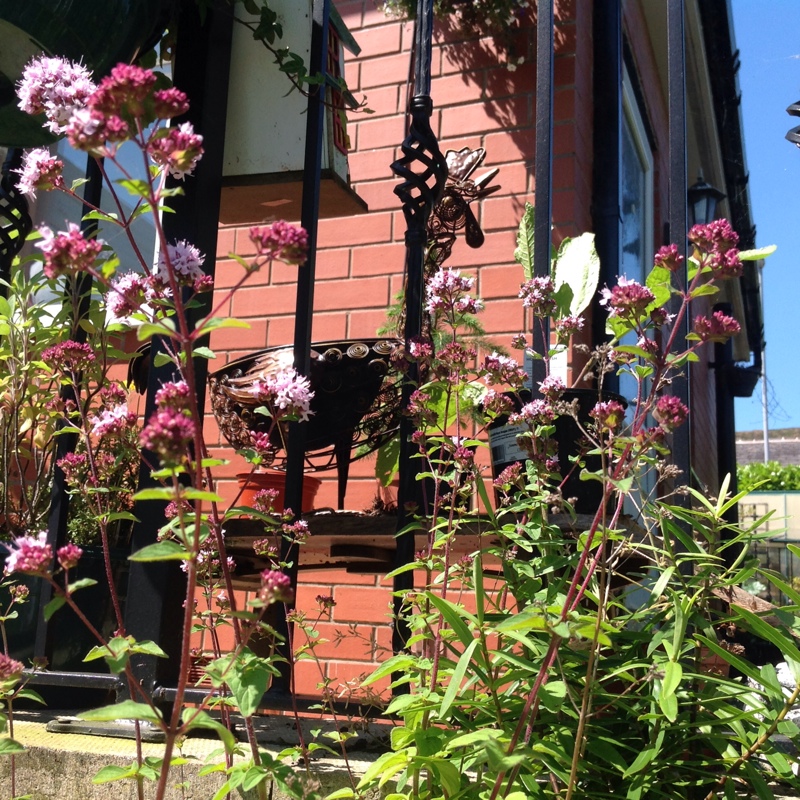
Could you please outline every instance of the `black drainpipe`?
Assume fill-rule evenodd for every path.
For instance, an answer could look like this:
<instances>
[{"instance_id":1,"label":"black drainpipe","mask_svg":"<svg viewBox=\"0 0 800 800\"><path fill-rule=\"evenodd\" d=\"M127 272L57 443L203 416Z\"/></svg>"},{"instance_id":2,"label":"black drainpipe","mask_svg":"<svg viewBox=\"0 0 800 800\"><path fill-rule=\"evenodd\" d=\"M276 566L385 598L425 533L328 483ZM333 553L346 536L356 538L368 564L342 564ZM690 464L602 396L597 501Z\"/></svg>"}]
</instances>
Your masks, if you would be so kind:
<instances>
[{"instance_id":1,"label":"black drainpipe","mask_svg":"<svg viewBox=\"0 0 800 800\"><path fill-rule=\"evenodd\" d=\"M594 7L593 28L594 118L604 123L594 125L594 154L592 211L597 251L600 258L600 286L611 286L616 283L620 262L621 222L620 190L621 186L622 65L623 61L622 40L622 16L620 0L596 0ZM606 313L595 299L592 309L592 342L595 347L607 339L605 331ZM610 373L604 377L604 388L610 391L618 391L619 381L617 374Z\"/></svg>"}]
</instances>

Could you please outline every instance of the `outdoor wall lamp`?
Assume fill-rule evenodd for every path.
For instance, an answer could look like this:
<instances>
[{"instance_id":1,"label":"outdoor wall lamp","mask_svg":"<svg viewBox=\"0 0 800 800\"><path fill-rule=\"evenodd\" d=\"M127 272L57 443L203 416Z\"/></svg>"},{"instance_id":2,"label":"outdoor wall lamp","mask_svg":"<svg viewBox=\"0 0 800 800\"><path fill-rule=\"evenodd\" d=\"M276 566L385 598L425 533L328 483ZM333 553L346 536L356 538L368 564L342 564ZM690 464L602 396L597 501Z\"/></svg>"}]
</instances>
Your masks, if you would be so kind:
<instances>
[{"instance_id":1,"label":"outdoor wall lamp","mask_svg":"<svg viewBox=\"0 0 800 800\"><path fill-rule=\"evenodd\" d=\"M790 129L786 134L785 138L800 148L800 126ZM786 107L787 113L792 116L800 117L800 100Z\"/></svg>"},{"instance_id":2,"label":"outdoor wall lamp","mask_svg":"<svg viewBox=\"0 0 800 800\"><path fill-rule=\"evenodd\" d=\"M699 224L707 224L715 220L717 204L726 197L724 193L705 181L700 172L696 183L687 189L688 209L688 221L690 227Z\"/></svg>"}]
</instances>

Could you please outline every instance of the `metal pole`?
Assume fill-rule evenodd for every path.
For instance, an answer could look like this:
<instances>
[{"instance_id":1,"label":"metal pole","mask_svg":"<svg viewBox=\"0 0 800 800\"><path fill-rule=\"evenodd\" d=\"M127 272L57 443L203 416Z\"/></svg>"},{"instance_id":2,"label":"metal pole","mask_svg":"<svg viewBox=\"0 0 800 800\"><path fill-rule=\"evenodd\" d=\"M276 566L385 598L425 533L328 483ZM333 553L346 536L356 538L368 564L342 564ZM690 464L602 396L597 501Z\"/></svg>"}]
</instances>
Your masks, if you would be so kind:
<instances>
[{"instance_id":1,"label":"metal pole","mask_svg":"<svg viewBox=\"0 0 800 800\"><path fill-rule=\"evenodd\" d=\"M411 121L408 133L402 145L403 156L392 164L392 171L404 181L394 189L401 201L407 228L405 236L406 250L406 283L405 292L406 314L404 337L407 350L411 341L420 335L422 328L422 306L424 290L424 265L428 218L441 194L447 175L447 166L430 125L433 105L430 97L433 12L433 0L418 0L415 28L414 94L409 105ZM400 440L398 504L398 532L407 527L412 513L407 506L410 501L419 500L417 473L417 459L413 458L415 448L411 440L414 425L405 414L401 419L399 432ZM394 612L393 649L397 652L404 647L409 635L408 625L404 622L402 593L413 589L413 572L407 570L394 578ZM414 532L410 531L397 536L396 567L413 561L415 546ZM413 364L404 377L402 388L402 405L406 407L418 381L417 367Z\"/></svg>"},{"instance_id":2,"label":"metal pole","mask_svg":"<svg viewBox=\"0 0 800 800\"><path fill-rule=\"evenodd\" d=\"M553 151L552 146L553 122L553 61L554 23L553 0L539 0L537 8L537 56L535 151L534 273L536 277L549 277L551 257L552 180ZM532 336L533 351L546 356L550 347L549 318L534 321ZM538 384L546 377L546 360L532 360L531 365L531 392L536 393Z\"/></svg>"},{"instance_id":3,"label":"metal pole","mask_svg":"<svg viewBox=\"0 0 800 800\"><path fill-rule=\"evenodd\" d=\"M687 195L685 75L684 0L668 0L667 11L668 80L669 98L669 220L670 240L676 243L682 255L686 256L687 242ZM689 483L691 479L691 425L683 425L673 433L673 453L674 461L681 471L684 482ZM672 391L686 406L690 407L690 371L688 362L683 369L683 373L673 380ZM682 328L677 339L678 347L682 347L689 330L690 315L686 314L683 319ZM684 290L687 285L687 276L685 270L681 276Z\"/></svg>"}]
</instances>

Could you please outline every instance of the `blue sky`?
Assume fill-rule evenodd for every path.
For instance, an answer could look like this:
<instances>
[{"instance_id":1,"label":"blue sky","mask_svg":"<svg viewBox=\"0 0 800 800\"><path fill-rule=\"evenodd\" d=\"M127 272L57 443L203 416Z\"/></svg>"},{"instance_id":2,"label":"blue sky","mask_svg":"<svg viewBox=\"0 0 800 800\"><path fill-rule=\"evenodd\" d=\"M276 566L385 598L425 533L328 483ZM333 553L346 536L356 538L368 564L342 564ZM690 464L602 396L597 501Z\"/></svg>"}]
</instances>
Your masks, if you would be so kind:
<instances>
[{"instance_id":1,"label":"blue sky","mask_svg":"<svg viewBox=\"0 0 800 800\"><path fill-rule=\"evenodd\" d=\"M736 44L740 51L741 68L739 73L747 164L750 175L750 192L758 246L778 244L778 251L766 260L763 274L769 421L770 430L800 426L800 238L800 150L783 138L790 128L800 125L800 118L787 116L786 107L800 99L800 0L732 0ZM736 430L760 429L762 425L761 383L759 382L753 398L736 400Z\"/></svg>"}]
</instances>

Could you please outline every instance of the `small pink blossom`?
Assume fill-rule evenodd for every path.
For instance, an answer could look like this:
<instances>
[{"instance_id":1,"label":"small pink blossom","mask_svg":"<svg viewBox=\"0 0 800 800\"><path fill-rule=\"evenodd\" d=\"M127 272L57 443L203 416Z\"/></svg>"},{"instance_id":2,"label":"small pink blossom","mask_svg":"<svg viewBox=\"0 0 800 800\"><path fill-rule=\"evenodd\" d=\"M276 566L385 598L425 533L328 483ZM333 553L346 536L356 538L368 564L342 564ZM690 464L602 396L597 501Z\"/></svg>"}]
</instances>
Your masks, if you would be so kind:
<instances>
[{"instance_id":1,"label":"small pink blossom","mask_svg":"<svg viewBox=\"0 0 800 800\"><path fill-rule=\"evenodd\" d=\"M156 91L153 96L155 104L155 112L157 117L161 119L171 119L187 112L189 108L187 96L185 93L174 87Z\"/></svg>"},{"instance_id":2,"label":"small pink blossom","mask_svg":"<svg viewBox=\"0 0 800 800\"><path fill-rule=\"evenodd\" d=\"M663 267L674 273L678 271L685 260L683 255L679 251L677 244L670 244L661 247L655 256L654 261L655 266Z\"/></svg>"},{"instance_id":3,"label":"small pink blossom","mask_svg":"<svg viewBox=\"0 0 800 800\"><path fill-rule=\"evenodd\" d=\"M621 426L624 420L625 410L622 404L615 400L598 402L589 413L601 430L615 431Z\"/></svg>"},{"instance_id":4,"label":"small pink blossom","mask_svg":"<svg viewBox=\"0 0 800 800\"><path fill-rule=\"evenodd\" d=\"M543 380L539 385L539 390L542 395L551 401L557 400L563 393L566 389L564 382L559 376L551 375Z\"/></svg>"},{"instance_id":5,"label":"small pink blossom","mask_svg":"<svg viewBox=\"0 0 800 800\"><path fill-rule=\"evenodd\" d=\"M137 119L145 116L145 104L156 81L156 76L151 70L128 64L120 63L111 70L110 74L104 77L88 101L88 105L94 110L98 111L106 117L120 117L128 119Z\"/></svg>"},{"instance_id":6,"label":"small pink blossom","mask_svg":"<svg viewBox=\"0 0 800 800\"><path fill-rule=\"evenodd\" d=\"M565 343L569 338L583 329L585 322L583 317L579 316L566 316L555 320L554 327L560 343Z\"/></svg>"},{"instance_id":7,"label":"small pink blossom","mask_svg":"<svg viewBox=\"0 0 800 800\"><path fill-rule=\"evenodd\" d=\"M74 111L84 107L89 97L95 91L95 86L91 79L91 72L81 65L64 59L43 56L34 59L25 67L21 81L17 84L17 93L19 100L19 108L31 115L44 113L48 121L48 129L55 134L63 134L67 124Z\"/></svg>"},{"instance_id":8,"label":"small pink blossom","mask_svg":"<svg viewBox=\"0 0 800 800\"><path fill-rule=\"evenodd\" d=\"M484 358L483 368L485 375L486 384L494 384L509 385L515 388L521 388L527 378L527 374L515 359L494 352Z\"/></svg>"},{"instance_id":9,"label":"small pink blossom","mask_svg":"<svg viewBox=\"0 0 800 800\"><path fill-rule=\"evenodd\" d=\"M0 682L6 683L7 682L17 681L22 675L24 670L24 664L2 653L0 653Z\"/></svg>"},{"instance_id":10,"label":"small pink blossom","mask_svg":"<svg viewBox=\"0 0 800 800\"><path fill-rule=\"evenodd\" d=\"M182 380L175 382L167 382L156 392L155 401L157 406L161 408L169 407L181 411L188 410L189 406L189 401L191 393L188 384Z\"/></svg>"},{"instance_id":11,"label":"small pink blossom","mask_svg":"<svg viewBox=\"0 0 800 800\"><path fill-rule=\"evenodd\" d=\"M68 232L54 233L48 226L43 226L38 229L43 239L34 245L44 253L44 272L47 277L52 279L65 274L72 274L85 271L92 268L103 247L102 240L86 238L78 225L74 223L70 223Z\"/></svg>"},{"instance_id":12,"label":"small pink blossom","mask_svg":"<svg viewBox=\"0 0 800 800\"><path fill-rule=\"evenodd\" d=\"M715 277L722 279L740 276L742 268L737 247L739 239L738 235L727 220L720 219L704 225L695 225L689 232L688 238L695 246L701 261L710 267Z\"/></svg>"},{"instance_id":13,"label":"small pink blossom","mask_svg":"<svg viewBox=\"0 0 800 800\"><path fill-rule=\"evenodd\" d=\"M137 419L136 414L128 409L127 405L121 404L113 407L104 409L92 419L92 433L98 437L109 436L116 436L123 433L128 429L136 425Z\"/></svg>"},{"instance_id":14,"label":"small pink blossom","mask_svg":"<svg viewBox=\"0 0 800 800\"><path fill-rule=\"evenodd\" d=\"M16 171L19 176L17 187L22 194L35 199L37 190L48 191L65 186L62 174L63 168L63 162L50 154L46 148L38 148L26 152L23 159L21 169Z\"/></svg>"},{"instance_id":15,"label":"small pink blossom","mask_svg":"<svg viewBox=\"0 0 800 800\"><path fill-rule=\"evenodd\" d=\"M187 122L175 127L160 130L151 140L148 145L148 151L155 164L166 167L171 175L179 180L192 173L203 154L202 137L194 132L192 125Z\"/></svg>"},{"instance_id":16,"label":"small pink blossom","mask_svg":"<svg viewBox=\"0 0 800 800\"><path fill-rule=\"evenodd\" d=\"M617 285L612 289L604 288L601 293L601 305L607 306L610 312L609 316L631 318L639 318L645 311L647 307L655 298L650 289L633 280L620 276Z\"/></svg>"},{"instance_id":17,"label":"small pink blossom","mask_svg":"<svg viewBox=\"0 0 800 800\"><path fill-rule=\"evenodd\" d=\"M156 280L163 285L169 285L169 270L171 269L177 283L182 286L193 286L195 282L204 277L202 267L206 257L194 246L185 240L180 240L173 245L168 244L166 248L166 255L162 250L160 254L155 276Z\"/></svg>"},{"instance_id":18,"label":"small pink blossom","mask_svg":"<svg viewBox=\"0 0 800 800\"><path fill-rule=\"evenodd\" d=\"M80 371L96 360L96 355L89 344L68 340L45 349L42 353L42 361L61 371L71 373Z\"/></svg>"},{"instance_id":19,"label":"small pink blossom","mask_svg":"<svg viewBox=\"0 0 800 800\"><path fill-rule=\"evenodd\" d=\"M308 234L302 227L292 225L285 221L279 220L268 226L260 227L251 227L249 231L249 237L256 247L257 255L272 260L279 260L288 264L301 265L306 261L308 248Z\"/></svg>"},{"instance_id":20,"label":"small pink blossom","mask_svg":"<svg viewBox=\"0 0 800 800\"><path fill-rule=\"evenodd\" d=\"M140 440L141 445L157 454L164 466L177 466L186 458L188 449L194 437L195 431L195 425L192 419L185 413L172 407L166 406L156 410L151 416L141 433Z\"/></svg>"},{"instance_id":21,"label":"small pink blossom","mask_svg":"<svg viewBox=\"0 0 800 800\"><path fill-rule=\"evenodd\" d=\"M87 108L81 108L75 110L69 119L65 132L70 145L77 150L86 151L99 151L103 146L107 138L106 125L106 119L100 112Z\"/></svg>"},{"instance_id":22,"label":"small pink blossom","mask_svg":"<svg viewBox=\"0 0 800 800\"><path fill-rule=\"evenodd\" d=\"M6 576L16 572L25 574L42 575L49 573L53 555L52 548L47 542L47 531L42 531L36 536L28 536L18 537L9 544L4 545L10 550L7 558L4 571Z\"/></svg>"},{"instance_id":23,"label":"small pink blossom","mask_svg":"<svg viewBox=\"0 0 800 800\"><path fill-rule=\"evenodd\" d=\"M438 311L448 314L476 313L483 308L482 302L468 294L473 288L475 282L473 278L461 275L459 270L444 268L438 270L428 281L426 289L426 308L431 314Z\"/></svg>"},{"instance_id":24,"label":"small pink blossom","mask_svg":"<svg viewBox=\"0 0 800 800\"><path fill-rule=\"evenodd\" d=\"M292 416L302 421L308 421L310 413L310 403L314 396L314 392L310 390L310 384L308 379L298 374L292 367L281 372L268 375L265 379L255 381L250 392L261 402L270 407L273 412L279 410L283 412L282 416Z\"/></svg>"},{"instance_id":25,"label":"small pink blossom","mask_svg":"<svg viewBox=\"0 0 800 800\"><path fill-rule=\"evenodd\" d=\"M519 412L510 415L509 420L509 424L527 424L530 429L538 425L549 424L555 420L556 414L551 404L547 400L539 399L535 399L530 402L522 406Z\"/></svg>"},{"instance_id":26,"label":"small pink blossom","mask_svg":"<svg viewBox=\"0 0 800 800\"><path fill-rule=\"evenodd\" d=\"M57 554L57 558L60 565L64 570L67 570L75 568L83 554L83 549L73 543L69 543L58 549Z\"/></svg>"},{"instance_id":27,"label":"small pink blossom","mask_svg":"<svg viewBox=\"0 0 800 800\"><path fill-rule=\"evenodd\" d=\"M278 570L266 569L261 574L261 586L259 594L259 599L266 604L270 604L278 602L290 603L294 597L294 593L290 577L284 573Z\"/></svg>"},{"instance_id":28,"label":"small pink blossom","mask_svg":"<svg viewBox=\"0 0 800 800\"><path fill-rule=\"evenodd\" d=\"M107 309L114 322L127 323L130 319L131 315L142 310L148 299L148 284L144 276L132 272L128 272L113 280L106 298Z\"/></svg>"},{"instance_id":29,"label":"small pink blossom","mask_svg":"<svg viewBox=\"0 0 800 800\"><path fill-rule=\"evenodd\" d=\"M694 321L694 332L702 342L716 342L723 343L741 331L741 327L738 321L732 317L720 311L714 311L711 317L697 316Z\"/></svg>"},{"instance_id":30,"label":"small pink blossom","mask_svg":"<svg viewBox=\"0 0 800 800\"><path fill-rule=\"evenodd\" d=\"M673 430L683 424L686 420L689 414L689 410L686 405L681 402L679 398L674 396L664 395L657 400L654 412L654 417L665 430Z\"/></svg>"},{"instance_id":31,"label":"small pink blossom","mask_svg":"<svg viewBox=\"0 0 800 800\"><path fill-rule=\"evenodd\" d=\"M554 297L555 287L550 277L534 277L523 284L520 289L519 294L525 308L531 308L536 317L548 317L556 310L556 303Z\"/></svg>"}]
</instances>

